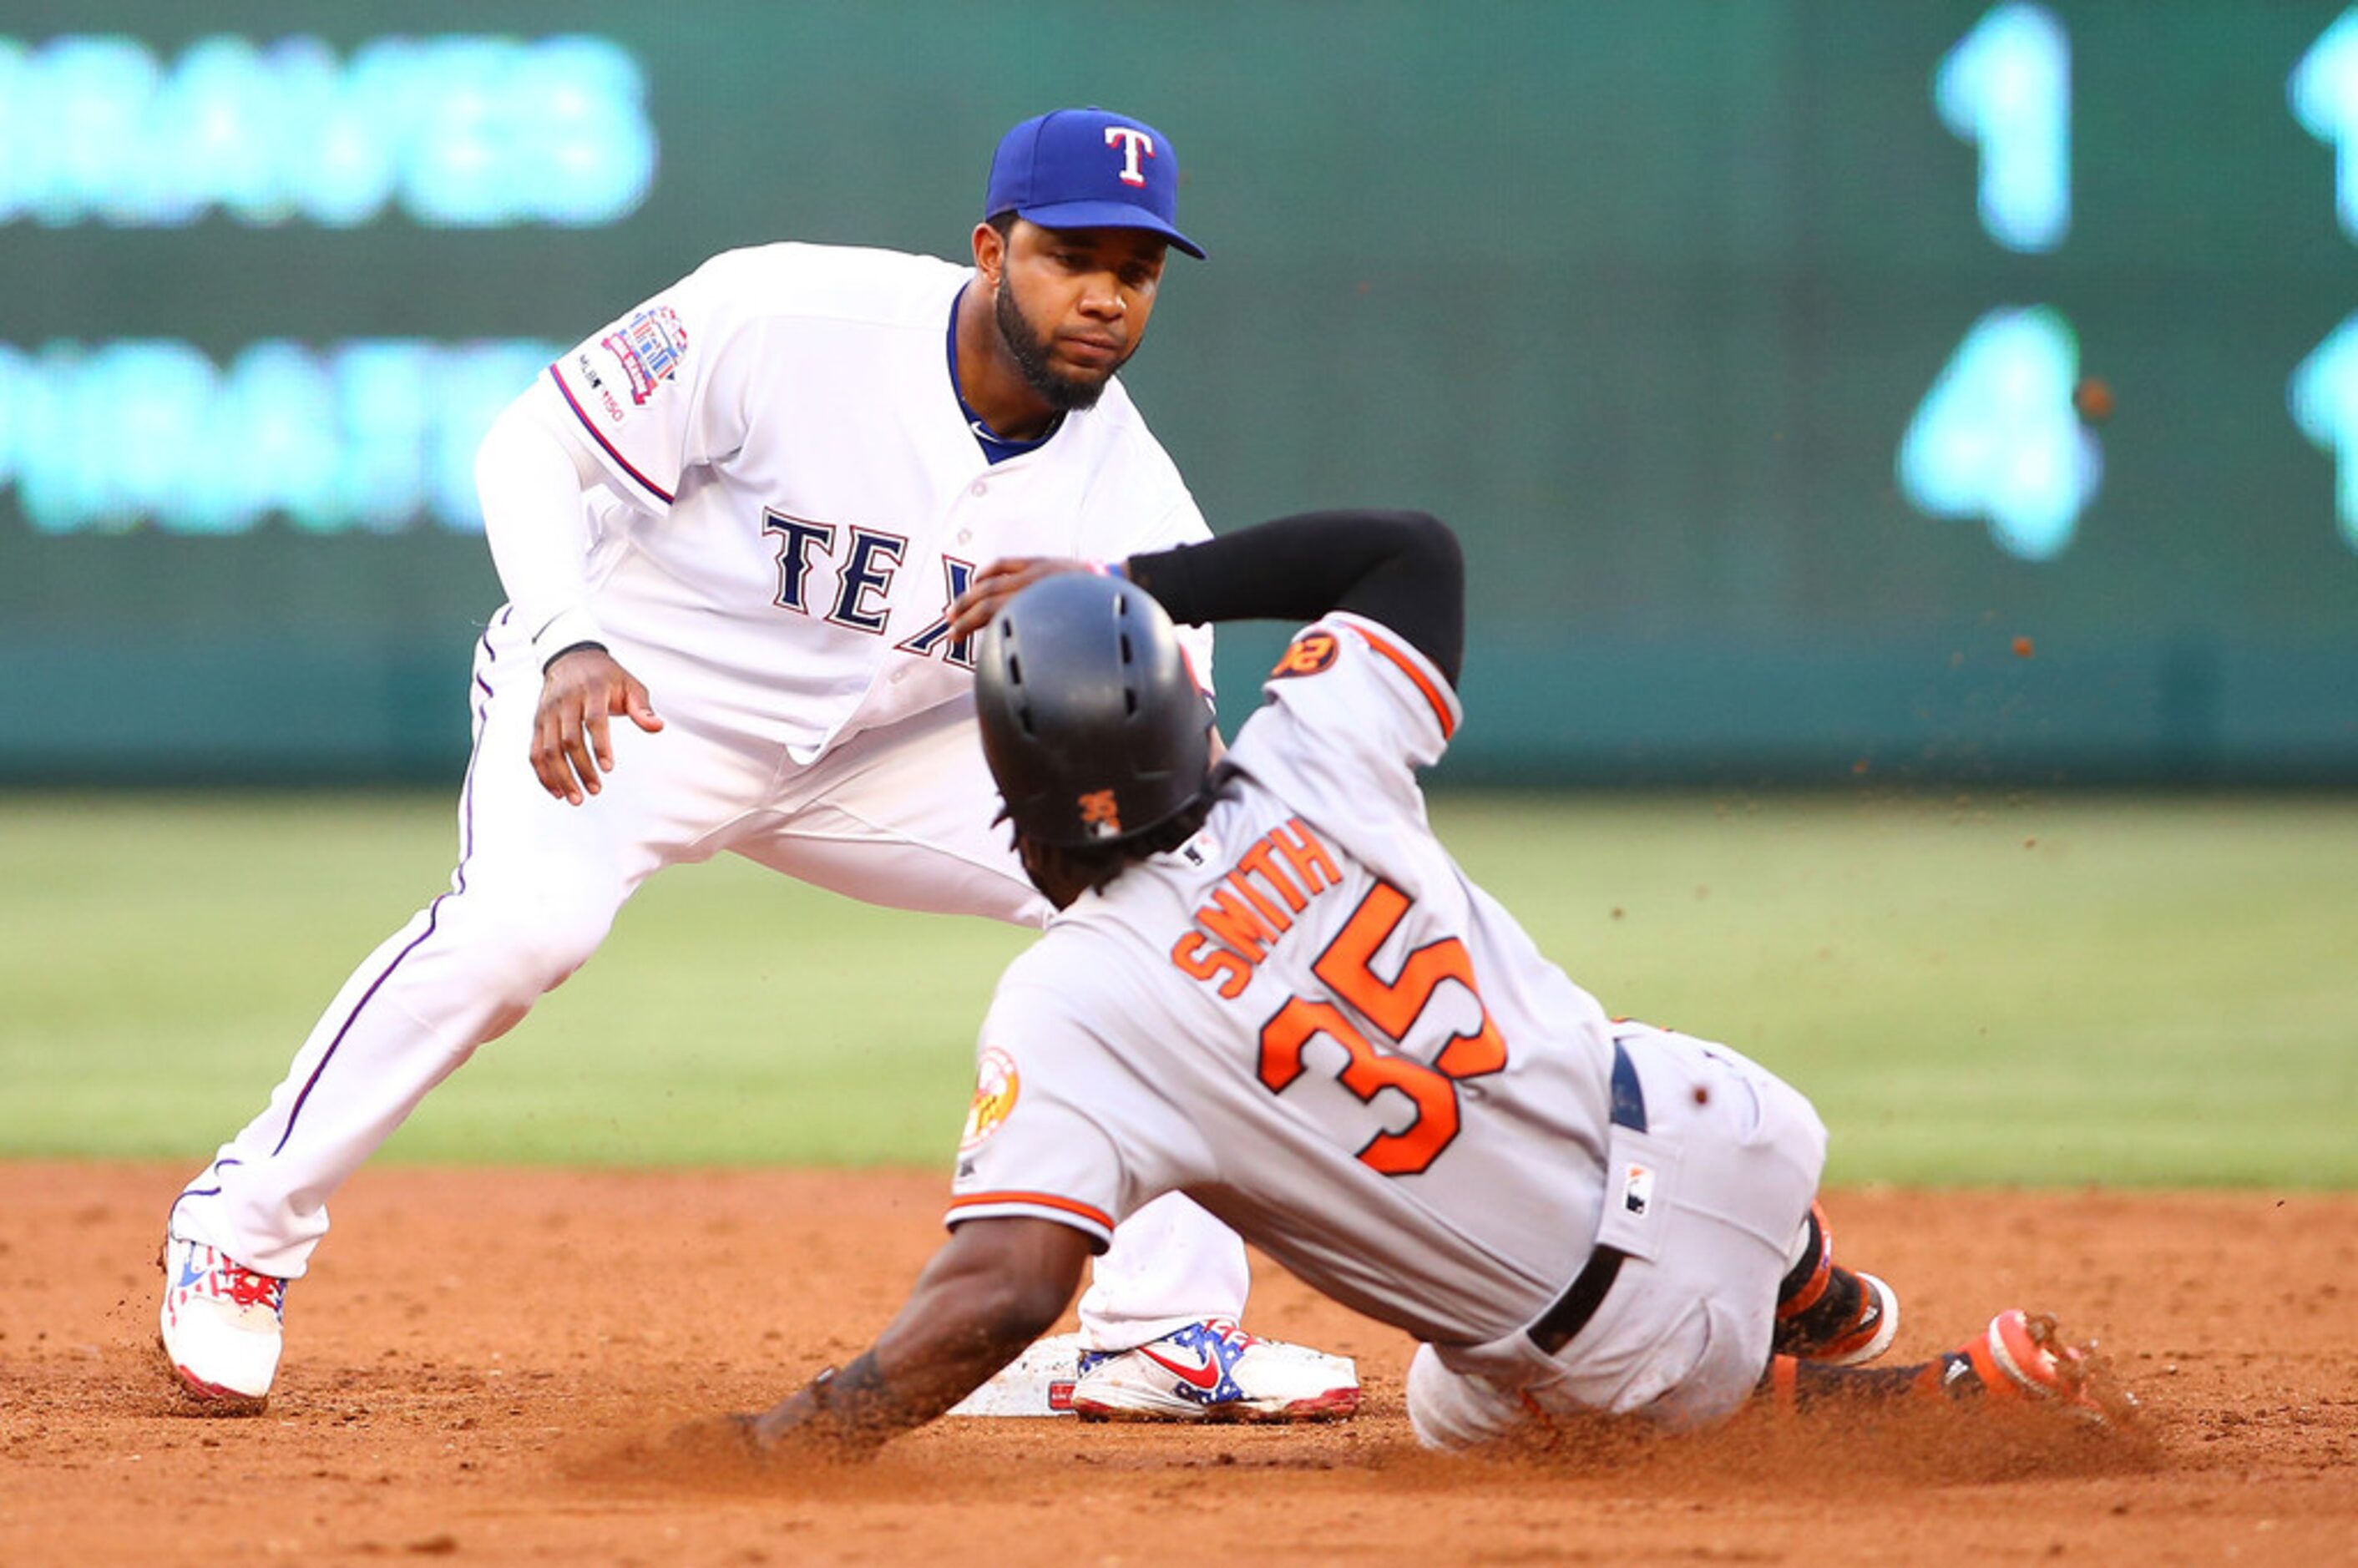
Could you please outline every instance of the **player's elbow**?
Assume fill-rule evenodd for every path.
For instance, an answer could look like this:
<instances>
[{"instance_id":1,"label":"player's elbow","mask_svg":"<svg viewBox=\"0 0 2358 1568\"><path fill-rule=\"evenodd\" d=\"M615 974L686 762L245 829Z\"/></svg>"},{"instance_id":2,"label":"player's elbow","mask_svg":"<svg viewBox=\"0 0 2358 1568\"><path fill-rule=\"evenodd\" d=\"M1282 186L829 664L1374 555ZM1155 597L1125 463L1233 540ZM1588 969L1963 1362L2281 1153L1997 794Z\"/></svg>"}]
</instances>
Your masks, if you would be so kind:
<instances>
[{"instance_id":1,"label":"player's elbow","mask_svg":"<svg viewBox=\"0 0 2358 1568\"><path fill-rule=\"evenodd\" d=\"M1405 560L1421 579L1445 587L1463 586L1465 566L1461 545L1453 528L1432 514L1417 511L1405 511L1392 514L1395 554Z\"/></svg>"},{"instance_id":2,"label":"player's elbow","mask_svg":"<svg viewBox=\"0 0 2358 1568\"><path fill-rule=\"evenodd\" d=\"M517 498L585 491L602 479L593 460L580 445L544 420L528 392L512 402L494 418L477 449L473 472L487 522Z\"/></svg>"},{"instance_id":3,"label":"player's elbow","mask_svg":"<svg viewBox=\"0 0 2358 1568\"><path fill-rule=\"evenodd\" d=\"M1341 607L1369 616L1407 640L1429 658L1454 687L1460 676L1464 644L1465 561L1459 542L1453 529L1430 514L1412 510L1365 514L1363 523L1377 558L1341 600Z\"/></svg>"}]
</instances>

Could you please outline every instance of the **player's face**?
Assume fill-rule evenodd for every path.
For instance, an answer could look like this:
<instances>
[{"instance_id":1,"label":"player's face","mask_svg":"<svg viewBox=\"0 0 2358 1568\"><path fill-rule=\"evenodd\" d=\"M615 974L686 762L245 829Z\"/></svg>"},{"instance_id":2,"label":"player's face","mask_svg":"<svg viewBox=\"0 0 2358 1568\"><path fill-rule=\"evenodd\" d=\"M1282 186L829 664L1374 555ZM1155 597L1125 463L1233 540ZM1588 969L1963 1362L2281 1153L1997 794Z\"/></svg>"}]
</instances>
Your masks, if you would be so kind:
<instances>
[{"instance_id":1,"label":"player's face","mask_svg":"<svg viewBox=\"0 0 2358 1568\"><path fill-rule=\"evenodd\" d=\"M1148 232L1130 229L1050 230L1018 219L1008 234L994 308L999 332L1029 386L1059 411L1088 408L1141 342L1152 309L1165 259L1166 241Z\"/></svg>"}]
</instances>

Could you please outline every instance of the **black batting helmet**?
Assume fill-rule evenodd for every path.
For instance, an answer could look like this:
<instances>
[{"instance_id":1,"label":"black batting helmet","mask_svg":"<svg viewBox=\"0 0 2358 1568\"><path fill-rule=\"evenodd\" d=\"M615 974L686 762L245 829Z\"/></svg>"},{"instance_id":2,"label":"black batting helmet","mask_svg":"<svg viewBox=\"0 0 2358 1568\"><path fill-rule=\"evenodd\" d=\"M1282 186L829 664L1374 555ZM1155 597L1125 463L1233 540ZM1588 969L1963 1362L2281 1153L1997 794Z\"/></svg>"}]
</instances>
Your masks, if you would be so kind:
<instances>
[{"instance_id":1,"label":"black batting helmet","mask_svg":"<svg viewBox=\"0 0 2358 1568\"><path fill-rule=\"evenodd\" d=\"M1197 688L1169 617L1149 593L1118 577L1069 571L1042 579L1007 601L979 637L975 696L986 758L1018 830L1038 842L1066 847L1109 844L1145 833L1180 813L1206 789L1209 762L1210 710Z\"/></svg>"}]
</instances>

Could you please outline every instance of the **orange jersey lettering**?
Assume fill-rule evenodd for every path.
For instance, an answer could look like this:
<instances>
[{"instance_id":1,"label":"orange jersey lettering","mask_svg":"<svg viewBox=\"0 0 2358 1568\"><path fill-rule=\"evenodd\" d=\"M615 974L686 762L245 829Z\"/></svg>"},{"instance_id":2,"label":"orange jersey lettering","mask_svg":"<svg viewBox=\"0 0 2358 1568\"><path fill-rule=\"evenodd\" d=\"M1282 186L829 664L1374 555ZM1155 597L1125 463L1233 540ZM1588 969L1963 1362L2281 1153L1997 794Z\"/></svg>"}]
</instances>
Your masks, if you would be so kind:
<instances>
[{"instance_id":1,"label":"orange jersey lettering","mask_svg":"<svg viewBox=\"0 0 2358 1568\"><path fill-rule=\"evenodd\" d=\"M1315 895L1339 883L1341 877L1328 850L1298 817L1274 829L1262 840L1281 856L1307 892Z\"/></svg>"},{"instance_id":2,"label":"orange jersey lettering","mask_svg":"<svg viewBox=\"0 0 2358 1568\"><path fill-rule=\"evenodd\" d=\"M1293 927L1293 914L1304 910L1314 897L1338 884L1340 877L1331 855L1298 817L1249 844L1192 918L1197 929L1182 936L1170 954L1175 966L1197 979L1218 983L1220 996L1234 1000L1274 945ZM1261 888L1276 894L1274 902Z\"/></svg>"},{"instance_id":3,"label":"orange jersey lettering","mask_svg":"<svg viewBox=\"0 0 2358 1568\"><path fill-rule=\"evenodd\" d=\"M1218 994L1225 1000L1234 1000L1242 994L1251 977L1253 965L1231 950L1215 945L1201 932L1191 930L1182 935L1171 950L1170 957L1175 966L1193 979L1217 984Z\"/></svg>"},{"instance_id":4,"label":"orange jersey lettering","mask_svg":"<svg viewBox=\"0 0 2358 1568\"><path fill-rule=\"evenodd\" d=\"M1257 876L1277 892L1291 911L1298 913L1306 907L1309 897L1276 864L1273 835L1256 841L1238 860L1230 878L1242 886L1247 876Z\"/></svg>"},{"instance_id":5,"label":"orange jersey lettering","mask_svg":"<svg viewBox=\"0 0 2358 1568\"><path fill-rule=\"evenodd\" d=\"M1246 902L1224 884L1213 890L1209 902L1195 912L1195 922L1214 938L1230 947L1252 964L1261 963L1268 946L1275 943L1280 934L1266 924Z\"/></svg>"}]
</instances>

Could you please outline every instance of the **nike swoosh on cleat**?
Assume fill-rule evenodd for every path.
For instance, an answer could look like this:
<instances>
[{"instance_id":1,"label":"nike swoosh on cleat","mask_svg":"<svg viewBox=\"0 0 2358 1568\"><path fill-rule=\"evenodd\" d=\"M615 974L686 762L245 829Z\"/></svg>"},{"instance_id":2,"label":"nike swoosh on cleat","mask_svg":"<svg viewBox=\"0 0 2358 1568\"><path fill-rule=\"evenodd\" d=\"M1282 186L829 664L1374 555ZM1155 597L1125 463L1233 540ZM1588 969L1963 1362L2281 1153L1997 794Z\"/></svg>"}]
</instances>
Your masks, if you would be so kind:
<instances>
[{"instance_id":1,"label":"nike swoosh on cleat","mask_svg":"<svg viewBox=\"0 0 2358 1568\"><path fill-rule=\"evenodd\" d=\"M203 1266L191 1261L184 1267L181 1276L178 1281L177 1288L187 1289L200 1282L207 1271Z\"/></svg>"},{"instance_id":2,"label":"nike swoosh on cleat","mask_svg":"<svg viewBox=\"0 0 2358 1568\"><path fill-rule=\"evenodd\" d=\"M1197 1368L1176 1363L1158 1354L1151 1348L1141 1346L1139 1352L1199 1391L1209 1393L1217 1388L1221 1379L1221 1372L1217 1357L1212 1357L1206 1366Z\"/></svg>"}]
</instances>

